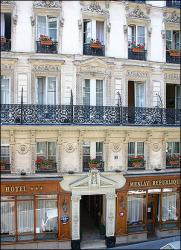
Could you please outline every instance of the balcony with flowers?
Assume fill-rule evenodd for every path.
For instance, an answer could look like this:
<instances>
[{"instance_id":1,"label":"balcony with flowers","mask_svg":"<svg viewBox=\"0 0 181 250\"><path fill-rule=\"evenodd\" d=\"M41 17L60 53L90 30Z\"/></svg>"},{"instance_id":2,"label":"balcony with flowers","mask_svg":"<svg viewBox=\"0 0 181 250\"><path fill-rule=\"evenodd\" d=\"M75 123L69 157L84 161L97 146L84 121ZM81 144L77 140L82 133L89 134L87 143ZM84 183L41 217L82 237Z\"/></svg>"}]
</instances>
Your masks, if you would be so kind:
<instances>
[{"instance_id":1,"label":"balcony with flowers","mask_svg":"<svg viewBox=\"0 0 181 250\"><path fill-rule=\"evenodd\" d=\"M181 156L174 154L173 155L167 154L166 157L166 168L176 168L180 167L181 163L180 165L181 161Z\"/></svg>"},{"instance_id":2,"label":"balcony with flowers","mask_svg":"<svg viewBox=\"0 0 181 250\"><path fill-rule=\"evenodd\" d=\"M93 38L92 40L91 38L90 43L84 43L83 48L83 54L86 55L101 56L105 56L105 44L104 46L103 42L99 41L99 39L94 40Z\"/></svg>"},{"instance_id":3,"label":"balcony with flowers","mask_svg":"<svg viewBox=\"0 0 181 250\"><path fill-rule=\"evenodd\" d=\"M47 36L48 35L45 35L41 34L39 38L39 41L36 41L37 49L37 53L57 53L57 46L58 42L52 40L52 38Z\"/></svg>"},{"instance_id":4,"label":"balcony with flowers","mask_svg":"<svg viewBox=\"0 0 181 250\"><path fill-rule=\"evenodd\" d=\"M0 160L1 174L6 174L11 173L10 166L10 161L6 159L2 159Z\"/></svg>"},{"instance_id":5,"label":"balcony with flowers","mask_svg":"<svg viewBox=\"0 0 181 250\"><path fill-rule=\"evenodd\" d=\"M56 173L57 171L57 165L53 160L47 159L44 157L37 157L36 162L35 160L36 168L36 173Z\"/></svg>"},{"instance_id":6,"label":"balcony with flowers","mask_svg":"<svg viewBox=\"0 0 181 250\"><path fill-rule=\"evenodd\" d=\"M129 156L128 159L128 169L145 169L145 163L144 156Z\"/></svg>"},{"instance_id":7,"label":"balcony with flowers","mask_svg":"<svg viewBox=\"0 0 181 250\"><path fill-rule=\"evenodd\" d=\"M147 50L145 48L145 44L136 44L136 41L133 41L133 42L129 44L128 51L128 59L138 60L142 60L146 61L146 56Z\"/></svg>"}]
</instances>

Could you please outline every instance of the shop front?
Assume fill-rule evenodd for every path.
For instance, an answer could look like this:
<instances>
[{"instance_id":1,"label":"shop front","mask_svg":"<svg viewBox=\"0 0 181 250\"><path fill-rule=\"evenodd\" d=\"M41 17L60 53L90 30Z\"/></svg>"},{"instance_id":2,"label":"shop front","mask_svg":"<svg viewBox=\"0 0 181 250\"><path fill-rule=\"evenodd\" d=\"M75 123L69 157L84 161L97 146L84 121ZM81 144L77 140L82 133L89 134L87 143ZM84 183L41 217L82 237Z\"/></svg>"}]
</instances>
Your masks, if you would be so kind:
<instances>
[{"instance_id":1,"label":"shop front","mask_svg":"<svg viewBox=\"0 0 181 250\"><path fill-rule=\"evenodd\" d=\"M71 234L71 228L70 193L64 191L60 186L61 178L47 180L44 178L39 179L34 179L28 180L24 179L23 181L17 180L17 181L10 179L1 181L1 237L2 249L9 249L11 244L11 249L15 249L19 248L21 244L29 244L26 246L35 249L47 246L47 248L54 245L60 249L70 248Z\"/></svg>"},{"instance_id":2,"label":"shop front","mask_svg":"<svg viewBox=\"0 0 181 250\"><path fill-rule=\"evenodd\" d=\"M180 211L179 196L180 180L179 175L145 176L126 177L126 185L121 189L117 190L117 200L116 229L117 243L124 243L129 242L146 240L156 236L157 238L174 235L179 235Z\"/></svg>"}]
</instances>

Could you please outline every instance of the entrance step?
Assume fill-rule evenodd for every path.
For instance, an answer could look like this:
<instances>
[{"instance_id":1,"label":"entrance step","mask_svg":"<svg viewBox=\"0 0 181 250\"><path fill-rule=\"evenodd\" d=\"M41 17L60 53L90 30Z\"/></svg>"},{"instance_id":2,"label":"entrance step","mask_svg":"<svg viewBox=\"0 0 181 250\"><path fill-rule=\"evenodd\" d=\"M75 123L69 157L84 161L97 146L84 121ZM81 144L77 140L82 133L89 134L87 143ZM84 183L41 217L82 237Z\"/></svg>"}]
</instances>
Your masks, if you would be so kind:
<instances>
[{"instance_id":1,"label":"entrance step","mask_svg":"<svg viewBox=\"0 0 181 250\"><path fill-rule=\"evenodd\" d=\"M107 248L105 242L105 240L93 240L89 241L82 241L81 244L81 249L105 249Z\"/></svg>"}]
</instances>

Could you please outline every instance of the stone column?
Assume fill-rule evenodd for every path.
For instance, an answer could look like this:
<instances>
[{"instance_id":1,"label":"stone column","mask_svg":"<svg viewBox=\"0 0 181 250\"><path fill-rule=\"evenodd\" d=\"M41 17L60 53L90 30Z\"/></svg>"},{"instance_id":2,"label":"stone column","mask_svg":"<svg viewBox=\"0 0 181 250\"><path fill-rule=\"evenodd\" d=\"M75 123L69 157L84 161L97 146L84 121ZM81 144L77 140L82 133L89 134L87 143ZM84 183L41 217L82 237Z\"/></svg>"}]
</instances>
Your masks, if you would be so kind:
<instances>
[{"instance_id":1,"label":"stone column","mask_svg":"<svg viewBox=\"0 0 181 250\"><path fill-rule=\"evenodd\" d=\"M11 173L15 173L16 172L15 159L15 141L14 132L12 129L10 132L10 152L11 166Z\"/></svg>"},{"instance_id":2,"label":"stone column","mask_svg":"<svg viewBox=\"0 0 181 250\"><path fill-rule=\"evenodd\" d=\"M107 247L114 247L115 245L115 212L115 200L116 196L115 193L110 193L106 194L106 243Z\"/></svg>"},{"instance_id":3,"label":"stone column","mask_svg":"<svg viewBox=\"0 0 181 250\"><path fill-rule=\"evenodd\" d=\"M72 195L71 199L72 203L72 239L73 241L77 240L75 241L80 241L80 202L81 196L79 195Z\"/></svg>"},{"instance_id":4,"label":"stone column","mask_svg":"<svg viewBox=\"0 0 181 250\"><path fill-rule=\"evenodd\" d=\"M61 157L63 153L62 150L62 133L60 130L58 133L57 149L57 172L60 172L58 173L62 172L62 166Z\"/></svg>"},{"instance_id":5,"label":"stone column","mask_svg":"<svg viewBox=\"0 0 181 250\"><path fill-rule=\"evenodd\" d=\"M35 139L36 133L35 135L35 130L32 130L31 133L31 170L30 170L33 175L35 172L35 168L36 154L36 143Z\"/></svg>"}]
</instances>

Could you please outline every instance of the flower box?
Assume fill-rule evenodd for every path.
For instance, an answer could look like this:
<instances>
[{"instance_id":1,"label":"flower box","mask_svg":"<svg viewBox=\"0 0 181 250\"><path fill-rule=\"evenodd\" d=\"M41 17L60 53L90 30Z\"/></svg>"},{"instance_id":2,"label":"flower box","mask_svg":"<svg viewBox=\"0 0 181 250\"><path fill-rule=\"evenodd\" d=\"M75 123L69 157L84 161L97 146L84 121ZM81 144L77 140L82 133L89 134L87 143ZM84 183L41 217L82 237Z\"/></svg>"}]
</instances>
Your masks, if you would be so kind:
<instances>
[{"instance_id":1,"label":"flower box","mask_svg":"<svg viewBox=\"0 0 181 250\"><path fill-rule=\"evenodd\" d=\"M1 171L4 170L5 170L5 165L1 165L0 168L1 166Z\"/></svg>"},{"instance_id":2,"label":"flower box","mask_svg":"<svg viewBox=\"0 0 181 250\"><path fill-rule=\"evenodd\" d=\"M179 165L179 162L177 161L170 161L170 163L169 161L170 165Z\"/></svg>"},{"instance_id":3,"label":"flower box","mask_svg":"<svg viewBox=\"0 0 181 250\"><path fill-rule=\"evenodd\" d=\"M94 42L92 43L91 43L90 47L94 49L100 49L102 46L100 42Z\"/></svg>"},{"instance_id":4,"label":"flower box","mask_svg":"<svg viewBox=\"0 0 181 250\"><path fill-rule=\"evenodd\" d=\"M135 167L139 167L137 168L142 167L143 167L143 163L141 162L132 162L132 166Z\"/></svg>"},{"instance_id":5,"label":"flower box","mask_svg":"<svg viewBox=\"0 0 181 250\"><path fill-rule=\"evenodd\" d=\"M97 168L98 167L98 163L89 163L89 168L94 169L92 168Z\"/></svg>"},{"instance_id":6,"label":"flower box","mask_svg":"<svg viewBox=\"0 0 181 250\"><path fill-rule=\"evenodd\" d=\"M145 49L142 48L132 48L132 51L136 53L144 52L142 51Z\"/></svg>"},{"instance_id":7,"label":"flower box","mask_svg":"<svg viewBox=\"0 0 181 250\"><path fill-rule=\"evenodd\" d=\"M170 50L170 52L169 50L170 56L175 57L180 57L180 51L176 50Z\"/></svg>"},{"instance_id":8,"label":"flower box","mask_svg":"<svg viewBox=\"0 0 181 250\"><path fill-rule=\"evenodd\" d=\"M45 41L41 41L41 45L45 46L49 46L53 44L53 41L52 40L49 40Z\"/></svg>"}]
</instances>

